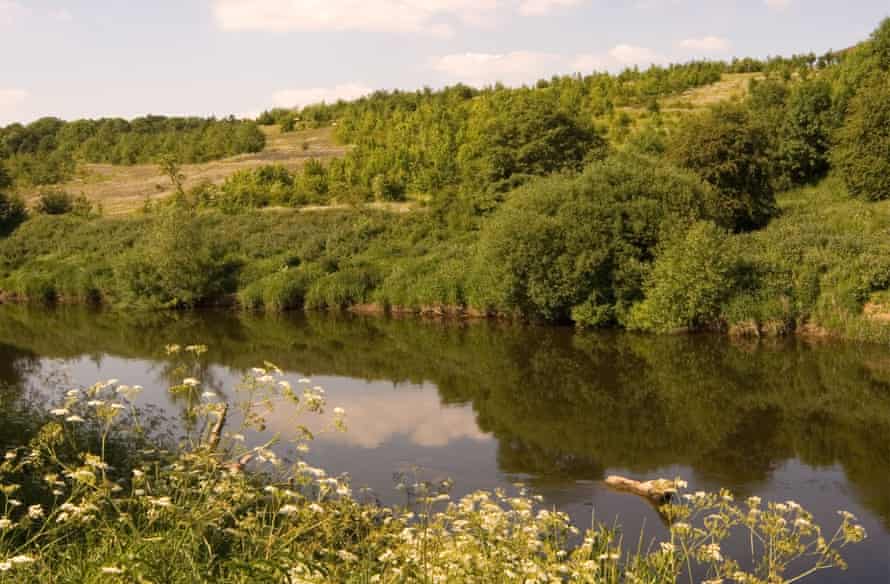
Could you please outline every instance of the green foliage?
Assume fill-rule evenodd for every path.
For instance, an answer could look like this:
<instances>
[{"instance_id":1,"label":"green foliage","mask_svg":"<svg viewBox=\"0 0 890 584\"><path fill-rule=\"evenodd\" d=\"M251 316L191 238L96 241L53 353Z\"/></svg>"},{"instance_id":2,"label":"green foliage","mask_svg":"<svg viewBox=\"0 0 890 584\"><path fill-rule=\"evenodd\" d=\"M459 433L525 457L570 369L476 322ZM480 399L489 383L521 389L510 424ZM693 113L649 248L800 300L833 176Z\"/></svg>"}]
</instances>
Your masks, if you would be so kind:
<instances>
[{"instance_id":1,"label":"green foliage","mask_svg":"<svg viewBox=\"0 0 890 584\"><path fill-rule=\"evenodd\" d=\"M497 92L478 101L471 108L467 131L459 151L459 160L465 174L465 183L478 189L490 186L499 191L512 177L533 176L544 176L564 170L580 170L585 162L602 157L606 148L605 141L592 128L586 127L559 109L552 96L529 90L513 92Z\"/></svg>"},{"instance_id":2,"label":"green foliage","mask_svg":"<svg viewBox=\"0 0 890 584\"><path fill-rule=\"evenodd\" d=\"M778 150L778 154L786 188L815 182L824 177L829 169L829 152L832 132L835 128L831 85L825 80L813 80L801 83L795 86L789 97L786 116L780 131Z\"/></svg>"},{"instance_id":3,"label":"green foliage","mask_svg":"<svg viewBox=\"0 0 890 584\"><path fill-rule=\"evenodd\" d=\"M482 228L469 300L473 306L549 320L566 320L573 313L587 321L597 314L596 324L604 324L607 314L620 319L632 303L640 298L643 277L666 227L676 224L682 225L700 218L719 219L723 211L718 194L693 175L656 160L623 154L595 164L578 178L557 177L534 182L511 194L507 202Z\"/></svg>"},{"instance_id":4,"label":"green foliage","mask_svg":"<svg viewBox=\"0 0 890 584\"><path fill-rule=\"evenodd\" d=\"M115 260L113 267L117 290L123 302L163 308L189 308L220 298L221 293L226 287L232 268L222 255L221 250L205 237L197 220L190 212L174 207L161 210L139 243L130 251Z\"/></svg>"},{"instance_id":5,"label":"green foliage","mask_svg":"<svg viewBox=\"0 0 890 584\"><path fill-rule=\"evenodd\" d=\"M267 165L251 170L240 170L229 176L219 188L208 185L202 185L192 192L192 197L205 206L219 208L225 212L235 214L245 210L273 206L295 207L313 204L325 204L330 202L328 170L320 161L309 159L299 171L292 172L282 165Z\"/></svg>"},{"instance_id":6,"label":"green foliage","mask_svg":"<svg viewBox=\"0 0 890 584\"><path fill-rule=\"evenodd\" d=\"M866 82L851 101L846 121L838 133L837 145L832 155L833 163L844 180L851 194L862 199L874 201L890 198L890 73L879 73Z\"/></svg>"},{"instance_id":7,"label":"green foliage","mask_svg":"<svg viewBox=\"0 0 890 584\"><path fill-rule=\"evenodd\" d=\"M265 137L255 123L229 119L171 118L150 116L129 121L118 119L82 120L67 122L54 118L44 118L28 125L14 124L0 129L0 160L6 160L11 174L18 185L29 186L56 184L67 180L73 175L77 162L124 164L150 163L162 156L170 156L183 163L204 162L247 152L258 152L265 147Z\"/></svg>"},{"instance_id":8,"label":"green foliage","mask_svg":"<svg viewBox=\"0 0 890 584\"><path fill-rule=\"evenodd\" d=\"M72 212L74 209L74 198L69 194L63 191L55 190L51 190L42 192L34 208L37 213L48 215L60 215Z\"/></svg>"},{"instance_id":9,"label":"green foliage","mask_svg":"<svg viewBox=\"0 0 890 584\"><path fill-rule=\"evenodd\" d=\"M747 108L736 104L724 104L713 107L703 114L689 116L671 137L667 150L668 157L681 166L696 172L723 195L722 205L732 218L732 228L741 231L763 227L775 213L775 200L770 181L768 150L769 146L768 137L760 126L756 124Z\"/></svg>"},{"instance_id":10,"label":"green foliage","mask_svg":"<svg viewBox=\"0 0 890 584\"><path fill-rule=\"evenodd\" d=\"M5 236L12 232L22 223L27 219L27 210L24 202L19 197L0 191L0 236Z\"/></svg>"},{"instance_id":11,"label":"green foliage","mask_svg":"<svg viewBox=\"0 0 890 584\"><path fill-rule=\"evenodd\" d=\"M676 329L697 329L711 327L719 323L722 305L730 295L735 285L733 277L735 259L729 243L729 233L710 222L699 222L690 227L688 231L678 233L666 242L646 280L646 300L634 307L630 321L631 328L666 332Z\"/></svg>"}]
</instances>

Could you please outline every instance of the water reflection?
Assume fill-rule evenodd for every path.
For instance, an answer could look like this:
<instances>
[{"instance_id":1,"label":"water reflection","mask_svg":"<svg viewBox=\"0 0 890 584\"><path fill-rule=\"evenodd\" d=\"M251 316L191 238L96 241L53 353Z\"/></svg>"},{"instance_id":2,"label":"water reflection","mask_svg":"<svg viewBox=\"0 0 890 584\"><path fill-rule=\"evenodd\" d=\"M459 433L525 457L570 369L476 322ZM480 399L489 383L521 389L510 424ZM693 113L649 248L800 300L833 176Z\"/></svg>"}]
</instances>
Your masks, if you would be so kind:
<instances>
[{"instance_id":1,"label":"water reflection","mask_svg":"<svg viewBox=\"0 0 890 584\"><path fill-rule=\"evenodd\" d=\"M620 334L579 335L564 329L519 327L493 323L464 324L319 315L263 317L222 313L136 316L66 308L51 312L6 306L0 308L0 376L14 386L22 383L39 359L76 359L99 373L158 388L179 380L162 347L170 342L209 344L205 373L221 391L241 371L268 359L295 375L309 375L328 388L333 405L343 405L349 413L349 434L324 437L315 453L334 470L350 470L356 480L381 488L392 472L407 464L420 464L473 489L523 477L545 491L549 499L583 514L590 504L633 514L639 502L623 500L592 485L615 469L637 476L683 474L704 487L729 486L742 495L756 493L775 498L807 498L827 510L851 505L867 514L875 537L860 559L870 567L859 576L887 575L890 514L890 354L883 347L794 340L749 344L712 337L649 337ZM287 432L295 423L281 408L269 419L269 430Z\"/></svg>"}]
</instances>

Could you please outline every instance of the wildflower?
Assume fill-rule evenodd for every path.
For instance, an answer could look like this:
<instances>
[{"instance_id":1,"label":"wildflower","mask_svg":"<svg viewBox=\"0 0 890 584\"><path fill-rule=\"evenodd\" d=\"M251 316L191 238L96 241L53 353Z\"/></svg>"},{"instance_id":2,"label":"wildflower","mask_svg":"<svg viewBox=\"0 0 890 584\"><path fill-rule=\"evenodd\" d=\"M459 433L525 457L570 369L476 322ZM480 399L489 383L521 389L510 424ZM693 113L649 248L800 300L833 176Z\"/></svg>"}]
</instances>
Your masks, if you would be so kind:
<instances>
[{"instance_id":1,"label":"wildflower","mask_svg":"<svg viewBox=\"0 0 890 584\"><path fill-rule=\"evenodd\" d=\"M294 505L290 504L286 504L279 509L279 514L288 516L298 512L298 508Z\"/></svg>"},{"instance_id":2,"label":"wildflower","mask_svg":"<svg viewBox=\"0 0 890 584\"><path fill-rule=\"evenodd\" d=\"M144 472L141 470L137 469L133 469L132 474L134 478L141 478L144 476Z\"/></svg>"},{"instance_id":3,"label":"wildflower","mask_svg":"<svg viewBox=\"0 0 890 584\"><path fill-rule=\"evenodd\" d=\"M5 460L9 461L11 460L15 460L17 457L17 453L14 451L7 451L5 455Z\"/></svg>"},{"instance_id":4,"label":"wildflower","mask_svg":"<svg viewBox=\"0 0 890 584\"><path fill-rule=\"evenodd\" d=\"M189 377L191 378L185 378L182 383L182 385L190 387L195 387L199 385L200 385L200 381L197 379L193 378Z\"/></svg>"},{"instance_id":5,"label":"wildflower","mask_svg":"<svg viewBox=\"0 0 890 584\"><path fill-rule=\"evenodd\" d=\"M723 558L721 552L720 545L715 543L706 545L702 549L702 553L704 557L712 561L716 562L720 562Z\"/></svg>"},{"instance_id":6,"label":"wildflower","mask_svg":"<svg viewBox=\"0 0 890 584\"><path fill-rule=\"evenodd\" d=\"M50 411L50 414L54 416L62 417L67 416L71 413L69 410L65 408L58 408Z\"/></svg>"},{"instance_id":7,"label":"wildflower","mask_svg":"<svg viewBox=\"0 0 890 584\"><path fill-rule=\"evenodd\" d=\"M667 542L662 542L660 545L662 552L666 553L667 554L673 554L675 550L675 548L674 544Z\"/></svg>"},{"instance_id":8,"label":"wildflower","mask_svg":"<svg viewBox=\"0 0 890 584\"><path fill-rule=\"evenodd\" d=\"M73 415L66 418L66 421L72 423L82 423L85 421L81 416L75 415Z\"/></svg>"},{"instance_id":9,"label":"wildflower","mask_svg":"<svg viewBox=\"0 0 890 584\"><path fill-rule=\"evenodd\" d=\"M314 512L317 513L323 513L324 511L323 507L316 503L314 503L309 505L309 509Z\"/></svg>"},{"instance_id":10,"label":"wildflower","mask_svg":"<svg viewBox=\"0 0 890 584\"><path fill-rule=\"evenodd\" d=\"M758 507L761 503L761 498L756 496L753 496L748 498L747 502L750 507Z\"/></svg>"},{"instance_id":11,"label":"wildflower","mask_svg":"<svg viewBox=\"0 0 890 584\"><path fill-rule=\"evenodd\" d=\"M0 519L0 529L4 530L9 528L13 526L12 521L7 518L4 518Z\"/></svg>"},{"instance_id":12,"label":"wildflower","mask_svg":"<svg viewBox=\"0 0 890 584\"><path fill-rule=\"evenodd\" d=\"M679 533L684 533L690 531L691 527L688 523L682 522L677 522L671 526L671 529Z\"/></svg>"},{"instance_id":13,"label":"wildflower","mask_svg":"<svg viewBox=\"0 0 890 584\"><path fill-rule=\"evenodd\" d=\"M358 561L358 557L354 554L348 551L344 550L340 550L336 553L340 559L346 562L354 562Z\"/></svg>"},{"instance_id":14,"label":"wildflower","mask_svg":"<svg viewBox=\"0 0 890 584\"><path fill-rule=\"evenodd\" d=\"M38 520L44 517L44 511L41 505L37 504L29 506L28 511L28 517L33 520Z\"/></svg>"},{"instance_id":15,"label":"wildflower","mask_svg":"<svg viewBox=\"0 0 890 584\"><path fill-rule=\"evenodd\" d=\"M105 574L114 575L118 575L123 574L124 570L120 568L116 567L106 567L101 567L101 573Z\"/></svg>"},{"instance_id":16,"label":"wildflower","mask_svg":"<svg viewBox=\"0 0 890 584\"><path fill-rule=\"evenodd\" d=\"M8 561L2 561L4 562L0 562L0 571L4 572L9 571L12 567L12 563Z\"/></svg>"},{"instance_id":17,"label":"wildflower","mask_svg":"<svg viewBox=\"0 0 890 584\"><path fill-rule=\"evenodd\" d=\"M675 481L675 487L678 489L684 489L688 487L688 482L684 480L679 479Z\"/></svg>"},{"instance_id":18,"label":"wildflower","mask_svg":"<svg viewBox=\"0 0 890 584\"><path fill-rule=\"evenodd\" d=\"M169 508L173 506L172 502L170 497L165 496L158 498L152 498L148 501L153 505L164 508Z\"/></svg>"},{"instance_id":19,"label":"wildflower","mask_svg":"<svg viewBox=\"0 0 890 584\"><path fill-rule=\"evenodd\" d=\"M341 416L345 415L345 411L344 409L340 407L336 407L335 409L334 407L333 413L337 416Z\"/></svg>"}]
</instances>

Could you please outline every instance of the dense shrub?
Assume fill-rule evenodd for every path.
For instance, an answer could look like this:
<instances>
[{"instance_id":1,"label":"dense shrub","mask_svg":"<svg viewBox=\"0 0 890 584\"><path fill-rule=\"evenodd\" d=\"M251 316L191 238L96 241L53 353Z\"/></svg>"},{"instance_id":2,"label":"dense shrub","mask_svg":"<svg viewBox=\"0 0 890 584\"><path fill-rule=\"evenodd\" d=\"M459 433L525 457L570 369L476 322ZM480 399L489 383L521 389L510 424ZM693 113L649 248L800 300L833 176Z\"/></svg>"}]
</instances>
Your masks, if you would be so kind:
<instances>
[{"instance_id":1,"label":"dense shrub","mask_svg":"<svg viewBox=\"0 0 890 584\"><path fill-rule=\"evenodd\" d=\"M37 213L48 215L62 215L73 211L74 207L74 198L66 192L54 190L44 191L39 197L34 209Z\"/></svg>"},{"instance_id":2,"label":"dense shrub","mask_svg":"<svg viewBox=\"0 0 890 584\"><path fill-rule=\"evenodd\" d=\"M862 87L850 103L849 110L845 123L838 133L838 141L832 157L833 162L853 196L873 201L890 198L890 73L881 73L874 76Z\"/></svg>"},{"instance_id":3,"label":"dense shrub","mask_svg":"<svg viewBox=\"0 0 890 584\"><path fill-rule=\"evenodd\" d=\"M222 256L220 248L213 244L213 238L204 233L200 222L190 213L171 207L161 211L133 249L116 260L113 266L118 294L123 302L167 308L193 307L218 298L226 289L233 268Z\"/></svg>"},{"instance_id":4,"label":"dense shrub","mask_svg":"<svg viewBox=\"0 0 890 584\"><path fill-rule=\"evenodd\" d=\"M730 296L735 285L733 274L735 257L729 246L729 234L711 222L698 222L687 231L676 233L664 246L646 280L645 290L646 300L634 307L630 323L633 328L664 332L679 328L696 329L715 325L719 323L723 304Z\"/></svg>"},{"instance_id":5,"label":"dense shrub","mask_svg":"<svg viewBox=\"0 0 890 584\"><path fill-rule=\"evenodd\" d=\"M5 236L12 232L23 222L27 219L27 210L23 201L17 196L7 194L0 189L0 236Z\"/></svg>"},{"instance_id":6,"label":"dense shrub","mask_svg":"<svg viewBox=\"0 0 890 584\"><path fill-rule=\"evenodd\" d=\"M567 320L574 311L590 324L603 324L622 319L631 304L640 299L643 277L667 226L681 226L702 218L721 219L724 211L718 194L694 175L653 159L622 154L593 165L578 178L557 177L534 182L510 195L508 201L483 227L469 294L470 305L550 320ZM589 322L593 314L597 314L596 323Z\"/></svg>"},{"instance_id":7,"label":"dense shrub","mask_svg":"<svg viewBox=\"0 0 890 584\"><path fill-rule=\"evenodd\" d=\"M776 211L775 198L770 182L769 140L762 127L755 123L749 110L741 104L723 104L712 108L705 113L688 117L672 136L666 154L674 162L697 173L723 195L722 203L732 218L732 225L735 230L740 231L757 228L766 224Z\"/></svg>"}]
</instances>

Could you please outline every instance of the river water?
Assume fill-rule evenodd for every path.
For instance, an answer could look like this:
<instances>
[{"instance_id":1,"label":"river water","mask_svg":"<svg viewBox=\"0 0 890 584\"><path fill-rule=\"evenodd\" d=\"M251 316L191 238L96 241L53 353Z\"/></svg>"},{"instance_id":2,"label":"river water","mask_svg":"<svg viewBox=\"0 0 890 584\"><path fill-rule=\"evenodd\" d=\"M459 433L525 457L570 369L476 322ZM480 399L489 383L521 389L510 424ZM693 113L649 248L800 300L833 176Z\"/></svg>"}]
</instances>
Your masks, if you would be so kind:
<instances>
[{"instance_id":1,"label":"river water","mask_svg":"<svg viewBox=\"0 0 890 584\"><path fill-rule=\"evenodd\" d=\"M277 364L294 383L305 377L326 389L329 403L347 410L347 433L321 433L313 443L308 460L335 474L350 473L354 487L368 487L382 502L399 503L403 494L394 489L399 473L428 480L453 479L457 494L524 483L586 528L595 519L620 523L628 539L663 537L666 531L656 512L640 499L607 490L601 481L611 473L642 479L683 477L693 490L731 489L739 499L753 494L774 501L794 500L808 508L828 531L838 525L837 509L856 513L870 535L867 541L844 552L851 569L814 576L808 582L890 582L890 349L880 346L813 340L732 341L718 336L640 336L624 333L582 334L569 329L523 326L489 322L467 323L313 314L254 316L223 312L135 315L67 307L52 310L0 305L0 378L6 396L47 395L48 380L64 378L66 387L112 378L146 387L141 403L156 406L175 426L183 406L167 389L182 380L163 348L170 343L209 345L200 374L226 400L244 372L267 361ZM299 421L285 407L270 410L262 436L293 437ZM15 420L1 420L0 439L7 447L16 441Z\"/></svg>"}]
</instances>

